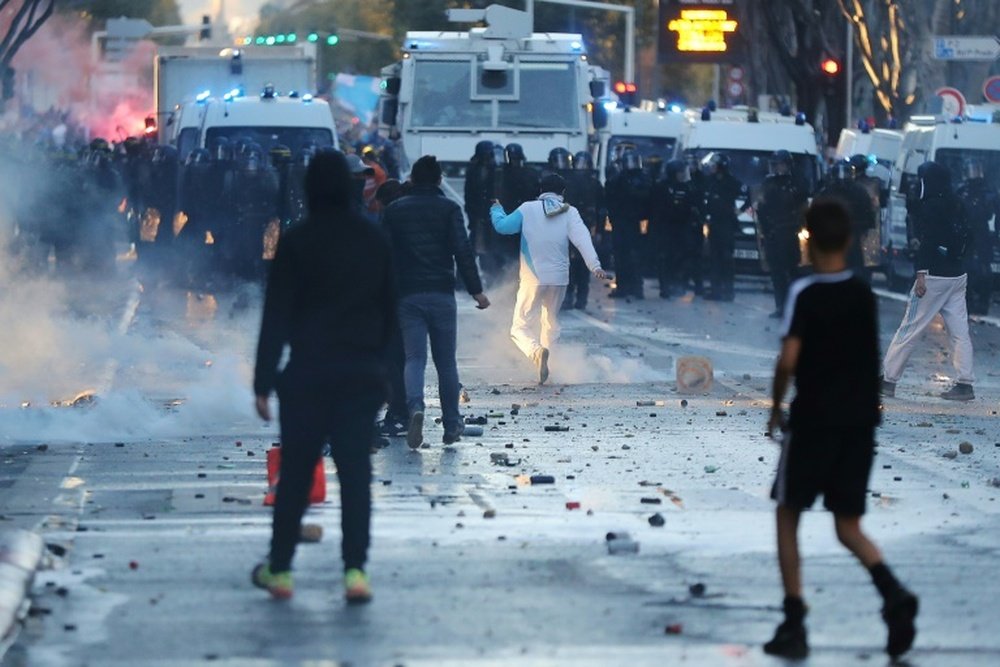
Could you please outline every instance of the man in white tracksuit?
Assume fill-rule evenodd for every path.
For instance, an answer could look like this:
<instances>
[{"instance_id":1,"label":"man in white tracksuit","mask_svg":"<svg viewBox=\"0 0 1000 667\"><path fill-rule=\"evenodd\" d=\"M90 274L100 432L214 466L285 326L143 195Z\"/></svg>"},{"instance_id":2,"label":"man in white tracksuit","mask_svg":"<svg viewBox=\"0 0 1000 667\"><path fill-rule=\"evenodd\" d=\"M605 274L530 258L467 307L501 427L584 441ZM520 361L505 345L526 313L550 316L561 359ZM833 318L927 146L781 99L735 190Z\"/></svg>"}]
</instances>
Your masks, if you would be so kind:
<instances>
[{"instance_id":1,"label":"man in white tracksuit","mask_svg":"<svg viewBox=\"0 0 1000 667\"><path fill-rule=\"evenodd\" d=\"M963 261L968 240L961 206L952 191L948 168L936 162L927 162L919 167L920 198L908 206L919 244L915 259L916 279L903 320L885 354L883 364L882 395L894 398L897 383L915 346L936 315L941 314L951 343L954 367L957 375L955 385L939 396L947 400L969 401L974 399L973 349L969 331L966 297L967 277Z\"/></svg>"},{"instance_id":2,"label":"man in white tracksuit","mask_svg":"<svg viewBox=\"0 0 1000 667\"><path fill-rule=\"evenodd\" d=\"M563 201L565 182L558 174L549 174L542 178L540 185L542 193L536 200L524 203L508 215L498 202L494 202L490 212L493 226L498 233L506 235L521 234L519 286L511 331L513 342L537 367L539 384L548 380L549 351L558 338L560 331L558 318L569 280L569 243L576 247L591 272L599 278L605 278L588 229L576 209Z\"/></svg>"}]
</instances>

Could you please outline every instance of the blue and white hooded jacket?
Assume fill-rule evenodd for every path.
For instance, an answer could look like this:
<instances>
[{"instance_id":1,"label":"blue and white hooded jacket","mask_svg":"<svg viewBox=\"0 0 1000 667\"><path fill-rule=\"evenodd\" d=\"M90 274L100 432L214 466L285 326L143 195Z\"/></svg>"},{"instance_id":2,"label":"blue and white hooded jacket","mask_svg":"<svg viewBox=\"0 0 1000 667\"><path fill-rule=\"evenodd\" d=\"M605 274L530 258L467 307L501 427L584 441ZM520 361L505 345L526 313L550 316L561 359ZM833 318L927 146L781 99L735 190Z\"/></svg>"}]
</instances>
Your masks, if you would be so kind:
<instances>
[{"instance_id":1,"label":"blue and white hooded jacket","mask_svg":"<svg viewBox=\"0 0 1000 667\"><path fill-rule=\"evenodd\" d=\"M508 215L499 203L494 204L490 211L493 227L499 234L508 235L521 234L520 267L520 284L564 286L569 284L569 243L574 244L591 272L601 267L589 231L575 208L565 203L562 196L552 193L543 193L538 199L524 203Z\"/></svg>"}]
</instances>

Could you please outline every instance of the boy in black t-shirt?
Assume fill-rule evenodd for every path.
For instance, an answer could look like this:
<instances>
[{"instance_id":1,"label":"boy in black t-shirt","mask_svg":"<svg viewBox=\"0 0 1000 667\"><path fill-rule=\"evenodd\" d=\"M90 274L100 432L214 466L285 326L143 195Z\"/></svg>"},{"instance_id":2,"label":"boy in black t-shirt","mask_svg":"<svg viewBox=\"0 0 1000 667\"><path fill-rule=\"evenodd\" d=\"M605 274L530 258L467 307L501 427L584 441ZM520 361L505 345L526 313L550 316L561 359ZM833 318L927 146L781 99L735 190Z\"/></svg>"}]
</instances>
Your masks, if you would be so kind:
<instances>
[{"instance_id":1,"label":"boy in black t-shirt","mask_svg":"<svg viewBox=\"0 0 1000 667\"><path fill-rule=\"evenodd\" d=\"M825 507L834 514L837 538L870 572L875 585L885 602L881 613L888 627L887 653L894 658L906 652L914 641L918 599L897 581L885 563L879 550L862 531L859 522L865 510L866 490L874 453L874 431L879 422L879 358L876 301L870 287L846 269L851 225L846 207L834 200L815 200L806 215L810 256L816 273L793 284L786 306L781 353L775 371L772 408L767 435L787 431L772 495L777 502L777 538L779 562L784 589L784 622L779 625L773 639L764 646L765 653L791 658L804 658L808 653L797 534L800 515L822 494ZM796 378L796 392L787 425L781 407L791 376Z\"/></svg>"}]
</instances>

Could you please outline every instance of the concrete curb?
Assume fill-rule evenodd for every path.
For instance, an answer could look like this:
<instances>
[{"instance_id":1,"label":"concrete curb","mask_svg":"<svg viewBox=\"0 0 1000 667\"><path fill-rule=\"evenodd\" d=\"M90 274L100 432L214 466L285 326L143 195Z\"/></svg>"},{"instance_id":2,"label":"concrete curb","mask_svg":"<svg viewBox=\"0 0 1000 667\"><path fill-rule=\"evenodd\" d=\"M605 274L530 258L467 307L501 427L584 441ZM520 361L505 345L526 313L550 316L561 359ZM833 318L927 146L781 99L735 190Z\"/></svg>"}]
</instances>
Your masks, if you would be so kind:
<instances>
[{"instance_id":1,"label":"concrete curb","mask_svg":"<svg viewBox=\"0 0 1000 667\"><path fill-rule=\"evenodd\" d=\"M44 544L40 536L35 533L23 530L0 531L0 655L1 657L17 635L18 625L27 612L28 598L36 572L42 560Z\"/></svg>"}]
</instances>

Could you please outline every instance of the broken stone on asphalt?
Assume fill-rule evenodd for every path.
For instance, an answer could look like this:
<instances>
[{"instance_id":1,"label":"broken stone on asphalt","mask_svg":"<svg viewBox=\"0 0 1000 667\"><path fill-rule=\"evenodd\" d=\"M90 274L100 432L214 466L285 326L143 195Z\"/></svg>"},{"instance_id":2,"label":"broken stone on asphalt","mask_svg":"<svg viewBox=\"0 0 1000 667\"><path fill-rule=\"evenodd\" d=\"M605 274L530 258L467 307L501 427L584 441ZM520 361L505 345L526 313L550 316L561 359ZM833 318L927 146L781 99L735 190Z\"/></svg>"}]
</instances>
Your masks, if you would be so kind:
<instances>
[{"instance_id":1,"label":"broken stone on asphalt","mask_svg":"<svg viewBox=\"0 0 1000 667\"><path fill-rule=\"evenodd\" d=\"M554 476L548 475L532 475L530 478L530 483L533 485L550 484L554 484L555 480Z\"/></svg>"},{"instance_id":2,"label":"broken stone on asphalt","mask_svg":"<svg viewBox=\"0 0 1000 667\"><path fill-rule=\"evenodd\" d=\"M484 431L481 426L467 426L462 433L463 436L475 437L479 437L483 435Z\"/></svg>"},{"instance_id":3,"label":"broken stone on asphalt","mask_svg":"<svg viewBox=\"0 0 1000 667\"><path fill-rule=\"evenodd\" d=\"M474 417L465 417L465 425L477 425L481 426L486 425L488 421L487 417L483 416L478 416Z\"/></svg>"},{"instance_id":4,"label":"broken stone on asphalt","mask_svg":"<svg viewBox=\"0 0 1000 667\"><path fill-rule=\"evenodd\" d=\"M484 511L483 516L484 519L492 519L496 517L496 510L491 508Z\"/></svg>"},{"instance_id":5,"label":"broken stone on asphalt","mask_svg":"<svg viewBox=\"0 0 1000 667\"><path fill-rule=\"evenodd\" d=\"M699 582L689 586L689 591L692 597L696 597L698 598L703 597L706 591L706 587L704 583Z\"/></svg>"},{"instance_id":6,"label":"broken stone on asphalt","mask_svg":"<svg viewBox=\"0 0 1000 667\"><path fill-rule=\"evenodd\" d=\"M631 538L628 532L620 531L622 532L610 532L606 534L606 543L610 555L631 554L639 553L639 543Z\"/></svg>"},{"instance_id":7,"label":"broken stone on asphalt","mask_svg":"<svg viewBox=\"0 0 1000 667\"><path fill-rule=\"evenodd\" d=\"M651 497L644 497L639 501L643 504L661 504L662 502L661 498Z\"/></svg>"},{"instance_id":8,"label":"broken stone on asphalt","mask_svg":"<svg viewBox=\"0 0 1000 667\"><path fill-rule=\"evenodd\" d=\"M678 635L682 634L683 630L682 624L678 623L673 623L675 624L670 624L665 627L665 634L672 635Z\"/></svg>"},{"instance_id":9,"label":"broken stone on asphalt","mask_svg":"<svg viewBox=\"0 0 1000 667\"><path fill-rule=\"evenodd\" d=\"M712 465L708 465L704 467L704 472L710 474L717 472L719 468L716 466Z\"/></svg>"},{"instance_id":10,"label":"broken stone on asphalt","mask_svg":"<svg viewBox=\"0 0 1000 667\"><path fill-rule=\"evenodd\" d=\"M680 357L676 364L676 384L678 393L697 394L707 393L712 389L714 374L712 363L708 358L698 356Z\"/></svg>"},{"instance_id":11,"label":"broken stone on asphalt","mask_svg":"<svg viewBox=\"0 0 1000 667\"><path fill-rule=\"evenodd\" d=\"M544 427L545 432L566 432L570 430L568 426L560 425L549 425Z\"/></svg>"},{"instance_id":12,"label":"broken stone on asphalt","mask_svg":"<svg viewBox=\"0 0 1000 667\"><path fill-rule=\"evenodd\" d=\"M580 509L581 503L577 501L568 501L564 504L567 510L575 510Z\"/></svg>"},{"instance_id":13,"label":"broken stone on asphalt","mask_svg":"<svg viewBox=\"0 0 1000 667\"><path fill-rule=\"evenodd\" d=\"M648 522L650 526L655 527L663 527L665 524L665 520L663 516L659 513L655 513L648 518Z\"/></svg>"},{"instance_id":14,"label":"broken stone on asphalt","mask_svg":"<svg viewBox=\"0 0 1000 667\"><path fill-rule=\"evenodd\" d=\"M954 450L949 450L949 451L944 452L943 457L947 459L956 459L958 455L958 452Z\"/></svg>"},{"instance_id":15,"label":"broken stone on asphalt","mask_svg":"<svg viewBox=\"0 0 1000 667\"><path fill-rule=\"evenodd\" d=\"M959 452L963 454L970 454L973 452L974 448L971 443L966 441L959 444Z\"/></svg>"},{"instance_id":16,"label":"broken stone on asphalt","mask_svg":"<svg viewBox=\"0 0 1000 667\"><path fill-rule=\"evenodd\" d=\"M310 523L308 524L302 524L300 531L300 542L307 543L317 543L322 540L324 532L323 525Z\"/></svg>"}]
</instances>

